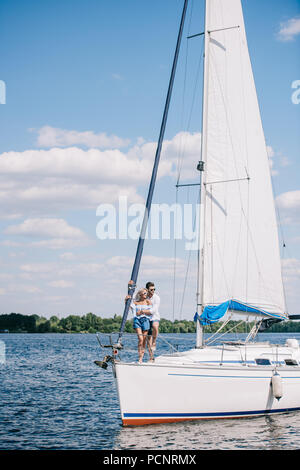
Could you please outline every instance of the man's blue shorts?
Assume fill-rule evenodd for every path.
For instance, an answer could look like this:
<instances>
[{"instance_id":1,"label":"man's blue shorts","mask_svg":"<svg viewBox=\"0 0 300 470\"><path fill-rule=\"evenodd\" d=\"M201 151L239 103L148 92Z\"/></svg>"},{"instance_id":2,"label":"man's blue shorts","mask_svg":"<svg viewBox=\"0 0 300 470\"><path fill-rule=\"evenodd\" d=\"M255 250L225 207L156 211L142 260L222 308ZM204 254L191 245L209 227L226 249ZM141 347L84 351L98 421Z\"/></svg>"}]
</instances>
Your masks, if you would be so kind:
<instances>
[{"instance_id":1,"label":"man's blue shorts","mask_svg":"<svg viewBox=\"0 0 300 470\"><path fill-rule=\"evenodd\" d=\"M133 327L134 329L139 328L141 328L142 331L148 331L150 328L150 322L148 318L146 317L134 317L133 322Z\"/></svg>"}]
</instances>

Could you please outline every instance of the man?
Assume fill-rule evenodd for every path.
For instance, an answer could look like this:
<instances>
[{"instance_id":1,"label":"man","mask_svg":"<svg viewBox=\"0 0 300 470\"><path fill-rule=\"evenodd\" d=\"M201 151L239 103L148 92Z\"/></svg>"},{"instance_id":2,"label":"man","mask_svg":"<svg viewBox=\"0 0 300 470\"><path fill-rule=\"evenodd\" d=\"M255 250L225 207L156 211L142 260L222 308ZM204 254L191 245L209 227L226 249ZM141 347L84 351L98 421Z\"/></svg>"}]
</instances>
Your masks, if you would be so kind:
<instances>
[{"instance_id":1,"label":"man","mask_svg":"<svg viewBox=\"0 0 300 470\"><path fill-rule=\"evenodd\" d=\"M154 312L152 316L152 318L150 322L150 329L148 333L150 337L150 344L153 352L154 351L156 350L156 340L158 335L159 329L160 316L159 311L160 302L160 298L156 292L154 291L156 290L155 286L153 282L148 282L147 281L146 288L148 292L148 299L150 299L154 308Z\"/></svg>"}]
</instances>

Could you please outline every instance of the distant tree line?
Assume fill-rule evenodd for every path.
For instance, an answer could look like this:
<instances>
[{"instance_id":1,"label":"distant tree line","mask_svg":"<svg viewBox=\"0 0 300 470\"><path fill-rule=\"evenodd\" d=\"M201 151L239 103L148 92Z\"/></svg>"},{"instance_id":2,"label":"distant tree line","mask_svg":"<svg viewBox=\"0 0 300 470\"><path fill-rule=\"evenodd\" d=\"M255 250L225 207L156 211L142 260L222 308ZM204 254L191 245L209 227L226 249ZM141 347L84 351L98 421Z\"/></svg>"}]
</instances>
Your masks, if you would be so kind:
<instances>
[{"instance_id":1,"label":"distant tree line","mask_svg":"<svg viewBox=\"0 0 300 470\"><path fill-rule=\"evenodd\" d=\"M119 331L121 323L122 317L115 315L110 318L102 318L92 313L88 313L82 316L76 315L71 315L60 319L56 316L52 316L48 319L37 315L25 315L17 313L0 314L0 332L23 333L94 333L98 332L107 333L111 333ZM160 333L194 333L196 329L194 321L180 320L171 321L166 319L161 319L160 328ZM300 322L294 322L290 321L275 324L265 332L300 332ZM229 321L223 331L229 331L241 333L249 332L254 323L242 324L239 322ZM215 332L221 325L221 323L216 323L208 327L205 327L205 331L209 333ZM125 325L125 332L130 333L134 333L132 320L128 320Z\"/></svg>"},{"instance_id":2,"label":"distant tree line","mask_svg":"<svg viewBox=\"0 0 300 470\"><path fill-rule=\"evenodd\" d=\"M110 333L119 331L121 324L122 317L115 315L110 318L102 318L91 313L82 316L76 315L71 315L60 319L56 316L52 316L48 319L35 315L24 315L17 313L6 314L0 315L0 332L5 330L9 332L28 333L94 333L99 332L106 333ZM172 322L168 320L162 319L161 324L160 331L169 333L172 332L178 333L185 332L195 332L195 326L193 321L178 321ZM125 325L125 332L130 333L134 332L132 320L128 320Z\"/></svg>"}]
</instances>

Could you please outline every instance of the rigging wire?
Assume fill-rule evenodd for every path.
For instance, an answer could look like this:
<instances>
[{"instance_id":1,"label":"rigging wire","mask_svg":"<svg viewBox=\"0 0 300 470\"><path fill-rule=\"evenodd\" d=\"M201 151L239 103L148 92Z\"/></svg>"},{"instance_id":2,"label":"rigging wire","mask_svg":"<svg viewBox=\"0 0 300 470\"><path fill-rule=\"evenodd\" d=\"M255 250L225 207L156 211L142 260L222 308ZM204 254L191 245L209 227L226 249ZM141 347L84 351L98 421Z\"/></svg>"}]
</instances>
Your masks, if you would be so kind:
<instances>
[{"instance_id":1,"label":"rigging wire","mask_svg":"<svg viewBox=\"0 0 300 470\"><path fill-rule=\"evenodd\" d=\"M208 344L211 344L217 340L218 340L233 330L238 328L238 326L239 326L245 322L245 320L242 320L242 321L238 323L239 324L233 326L233 327L228 330L227 330L221 335L210 343ZM224 323L227 324L228 322L229 321L225 322L224 322L221 327L218 331L220 331L225 326Z\"/></svg>"},{"instance_id":2,"label":"rigging wire","mask_svg":"<svg viewBox=\"0 0 300 470\"><path fill-rule=\"evenodd\" d=\"M173 275L173 307L172 311L173 315L173 321L174 323L175 315L175 310L176 290L176 271L177 251L177 238L178 237L174 236L174 256ZM178 194L178 187L176 187L176 191L175 206L176 207L174 219L174 223L176 226L177 222L177 214Z\"/></svg>"},{"instance_id":3,"label":"rigging wire","mask_svg":"<svg viewBox=\"0 0 300 470\"><path fill-rule=\"evenodd\" d=\"M191 257L191 248L189 251L187 264L185 276L181 301L179 318L182 319L182 314L185 295L186 293L187 281L189 273ZM188 121L187 132L190 128L191 120L193 112L194 104L196 100L195 98L198 85L201 67L201 60L199 60L194 88L192 104ZM178 173L178 177L177 184L179 183L181 174L183 157L182 157ZM197 216L195 213L193 224L193 231L195 234L195 230L196 224ZM197 202L199 206L200 200L200 194L199 192ZM189 186L187 196L189 201ZM200 59L202 55L201 53Z\"/></svg>"},{"instance_id":4,"label":"rigging wire","mask_svg":"<svg viewBox=\"0 0 300 470\"><path fill-rule=\"evenodd\" d=\"M204 41L202 41L201 52L199 56L195 80L192 97L192 102L188 117L186 128L185 132L181 134L180 141L180 149L178 153L177 170L177 186L180 181L183 162L183 156L185 151L187 135L190 129L194 106L196 99L196 94L199 87L199 79L201 67L203 53L204 47ZM175 237L174 242L174 255L173 278L173 322L175 318L175 308L176 286L176 276L177 254L177 241ZM188 42L187 38L185 65L184 80L182 104L182 128L184 128L183 124L186 94L186 80L188 64L188 57L189 53ZM191 253L189 252L187 269L185 277L184 286L181 303L180 314L180 320L182 314L183 304L185 293ZM176 208L178 203L178 187L176 187ZM192 15L193 7L193 2L192 4L191 15L189 25L189 33ZM194 226L193 231L195 231L195 219L194 222ZM189 195L189 188L188 193Z\"/></svg>"},{"instance_id":5,"label":"rigging wire","mask_svg":"<svg viewBox=\"0 0 300 470\"><path fill-rule=\"evenodd\" d=\"M183 87L181 108L181 122L180 129L184 128L184 118L185 102L186 94L187 72L188 67L189 45L189 41L187 36L186 40L185 57L184 78L183 83ZM181 133L180 139L178 156L177 163L177 168L179 168L180 160L182 157L183 150L182 149L182 144L183 136ZM191 9L188 27L188 35L189 37L192 18L194 2L192 1ZM179 175L177 175L177 185L179 181Z\"/></svg>"},{"instance_id":6,"label":"rigging wire","mask_svg":"<svg viewBox=\"0 0 300 470\"><path fill-rule=\"evenodd\" d=\"M244 140L246 152L246 165L245 169L248 176L247 168L249 168L249 163L248 140L248 136L246 130L246 108L245 89L246 88L242 87L242 102L243 106L242 106L244 126L243 125L244 131ZM248 287L249 265L249 232L247 229L246 248L246 284L245 289L246 287L246 292L245 297L247 303L248 301ZM242 53L241 34L238 35L239 39L240 63L241 83L244 83L245 72L243 66ZM249 219L250 193L250 179L248 179L247 203L247 219Z\"/></svg>"},{"instance_id":7,"label":"rigging wire","mask_svg":"<svg viewBox=\"0 0 300 470\"><path fill-rule=\"evenodd\" d=\"M282 242L282 249L280 259L281 257L281 261L283 261L285 257L285 252L288 252L286 244L285 236L281 219L280 211L278 206L275 202L275 210L277 218L277 224L279 229ZM289 310L287 305L287 301L286 288L284 282L282 281L283 292L286 311L286 312L289 316ZM275 182L273 176L272 171L270 171L271 178L271 182L273 194L274 200L275 198L276 191L275 188ZM283 279L283 273L282 262L281 264L281 275Z\"/></svg>"},{"instance_id":8,"label":"rigging wire","mask_svg":"<svg viewBox=\"0 0 300 470\"><path fill-rule=\"evenodd\" d=\"M185 128L184 127L184 112L185 108L186 86L187 77L188 59L188 46L189 42L187 37L186 39L185 60L183 88L181 110L181 129ZM177 160L177 180L175 202L175 206L176 208L174 220L175 227L177 223L177 215L178 193L178 185L180 177L180 173L178 170L180 166L180 160L182 159L183 149L183 134L181 133L180 137L178 157ZM177 251L177 237L174 237L174 253L173 276L173 297L172 316L174 322L175 316L175 311L176 289L176 273ZM189 36L191 24L194 2L193 0L192 1L189 21L188 28L188 34Z\"/></svg>"},{"instance_id":9,"label":"rigging wire","mask_svg":"<svg viewBox=\"0 0 300 470\"><path fill-rule=\"evenodd\" d=\"M192 101L190 111L188 118L186 129L186 131L184 135L184 146L186 145L187 133L189 132L191 124L191 121L194 109L194 105L196 101L196 94L199 87L199 78L201 69L202 59L204 48L204 41L202 41L202 45L201 52L199 56L196 74L195 81L193 89ZM179 184L180 180L183 162L184 147L183 147L179 156L178 161L178 167L177 184Z\"/></svg>"},{"instance_id":10,"label":"rigging wire","mask_svg":"<svg viewBox=\"0 0 300 470\"><path fill-rule=\"evenodd\" d=\"M188 256L188 260L185 277L184 282L183 290L182 295L180 311L180 319L182 318L182 314L184 301L186 289L188 275L190 266L191 254L192 250L190 248ZM194 217L193 226L193 232L195 233L196 222L197 218L197 214L195 213ZM198 205L200 201L200 192L198 195Z\"/></svg>"}]
</instances>

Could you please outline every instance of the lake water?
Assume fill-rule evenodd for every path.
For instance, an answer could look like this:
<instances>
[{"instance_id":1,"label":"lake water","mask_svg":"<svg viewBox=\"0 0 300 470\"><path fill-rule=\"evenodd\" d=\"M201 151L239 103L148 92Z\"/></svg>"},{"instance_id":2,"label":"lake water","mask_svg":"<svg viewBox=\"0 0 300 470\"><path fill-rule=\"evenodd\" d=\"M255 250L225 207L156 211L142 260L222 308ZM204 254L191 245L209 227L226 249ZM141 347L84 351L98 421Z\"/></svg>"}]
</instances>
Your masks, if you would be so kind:
<instances>
[{"instance_id":1,"label":"lake water","mask_svg":"<svg viewBox=\"0 0 300 470\"><path fill-rule=\"evenodd\" d=\"M99 347L96 336L91 334L0 334L0 339L5 343L6 353L5 363L0 365L0 449L11 450L57 449L66 450L103 450L107 449L124 450L247 450L291 450L300 448L300 412L263 417L235 420L217 420L154 425L132 428L122 428L121 423L117 395L110 367L107 371L95 366L94 360L103 358L104 353ZM177 344L179 349L194 346L194 334L184 335L162 335L162 350L168 351L169 344ZM289 337L295 337L300 341L300 334L269 334L260 335L259 339L281 344ZM124 353L122 359L134 360L136 356L136 336L127 335L127 343L131 351ZM224 339L233 339L229 335Z\"/></svg>"}]
</instances>

